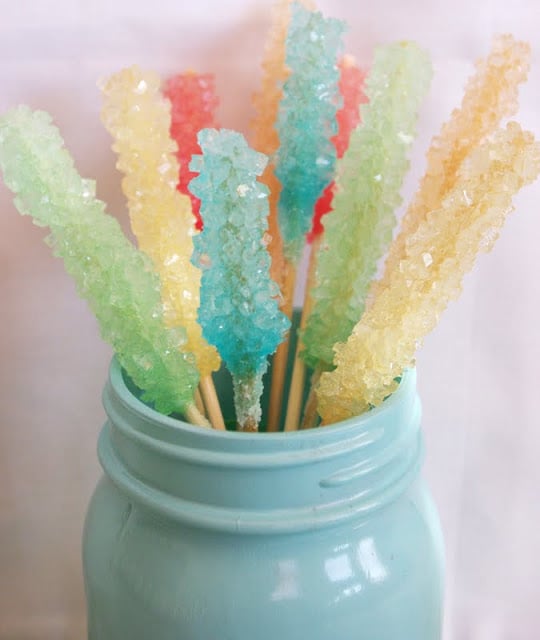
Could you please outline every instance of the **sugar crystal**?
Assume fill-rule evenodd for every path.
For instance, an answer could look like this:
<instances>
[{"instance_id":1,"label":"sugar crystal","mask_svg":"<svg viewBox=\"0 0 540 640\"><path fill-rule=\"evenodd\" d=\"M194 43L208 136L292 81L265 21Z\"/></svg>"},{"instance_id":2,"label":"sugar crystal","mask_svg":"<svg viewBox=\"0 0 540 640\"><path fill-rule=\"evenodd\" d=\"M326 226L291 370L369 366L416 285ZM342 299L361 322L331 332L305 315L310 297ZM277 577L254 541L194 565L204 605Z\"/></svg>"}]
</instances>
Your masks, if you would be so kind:
<instances>
[{"instance_id":1,"label":"sugar crystal","mask_svg":"<svg viewBox=\"0 0 540 640\"><path fill-rule=\"evenodd\" d=\"M366 84L366 92L369 102L361 106L362 123L352 132L347 150L338 162L333 212L327 219L320 249L317 254L316 285L312 291L313 309L302 338L305 349L302 355L308 365L315 369L331 369L334 355L332 347L336 341L346 340L362 313L369 285L376 271L377 262L384 253L391 239L395 220L395 210L401 201L399 190L408 167L407 152L409 147L397 133L405 133L412 139L415 132L418 107L429 85L431 74L431 66L427 55L414 44L401 42L378 48Z\"/></svg>"},{"instance_id":2,"label":"sugar crystal","mask_svg":"<svg viewBox=\"0 0 540 640\"><path fill-rule=\"evenodd\" d=\"M318 390L319 412L326 424L350 417L381 403L398 386L397 378L413 361L415 352L425 335L433 329L447 304L459 295L464 274L472 268L478 252L490 250L507 215L512 209L512 196L524 185L535 180L540 171L540 146L530 133L522 131L517 123L511 122L472 152L458 168L454 187L449 191L438 209L419 222L415 232L406 238L405 251L398 268L392 271L385 288L381 289L356 326L347 341L335 345L335 370L322 374ZM471 205L462 197L465 190L470 195ZM426 265L425 254L431 257Z\"/></svg>"},{"instance_id":3,"label":"sugar crystal","mask_svg":"<svg viewBox=\"0 0 540 640\"><path fill-rule=\"evenodd\" d=\"M203 231L194 240L195 249L193 262L202 269L201 295L199 317L206 339L217 347L233 378L236 415L240 429L256 430L261 418L260 397L262 393L262 377L267 368L267 357L274 352L289 327L289 320L279 311L277 299L279 292L277 285L269 276L270 258L266 247L265 234L267 230L268 203L266 187L257 181L265 166L266 156L250 149L241 134L227 130L204 129L198 136L203 155L195 156L191 164L191 170L200 174L190 182L190 189L201 201Z\"/></svg>"},{"instance_id":4,"label":"sugar crystal","mask_svg":"<svg viewBox=\"0 0 540 640\"><path fill-rule=\"evenodd\" d=\"M160 276L166 323L172 327L185 327L188 339L185 350L194 354L201 376L206 376L219 368L220 360L215 348L205 341L197 317L201 272L191 262L193 250L194 220L189 197L176 191L176 180L179 172L175 143L171 140L169 131L171 126L170 103L160 94L160 80L158 76L134 66L111 76L103 85L104 104L101 118L114 139L113 149L119 154L117 166L125 175L122 185L128 200L131 224L140 248L152 259L156 271ZM137 90L143 83L145 92Z\"/></svg>"},{"instance_id":5,"label":"sugar crystal","mask_svg":"<svg viewBox=\"0 0 540 640\"><path fill-rule=\"evenodd\" d=\"M200 201L189 191L188 184L195 175L190 171L189 165L192 155L201 153L197 140L197 134L201 129L209 127L216 127L215 112L219 103L215 90L215 80L213 74L206 73L202 74L189 71L185 73L175 75L167 80L164 87L164 94L171 103L171 123L170 132L178 147L176 154L180 170L179 174L178 189L181 193L188 195L191 199L193 213L196 218L196 226L198 230L202 229L202 221L200 215Z\"/></svg>"},{"instance_id":6,"label":"sugar crystal","mask_svg":"<svg viewBox=\"0 0 540 640\"><path fill-rule=\"evenodd\" d=\"M460 165L464 159L485 137L493 132L504 117L511 116L517 109L517 95L519 84L526 80L529 65L530 49L528 44L516 40L510 35L501 35L495 38L492 50L488 57L477 61L476 72L467 83L461 106L453 111L448 121L444 124L440 133L433 139L427 155L427 168L416 195L403 218L400 232L390 247L385 264L385 272L381 282L373 284L371 297L375 296L378 288L386 286L389 275L404 254L406 239L431 212L438 209L442 199L455 183ZM469 193L464 189L463 195L467 204L472 204Z\"/></svg>"},{"instance_id":7,"label":"sugar crystal","mask_svg":"<svg viewBox=\"0 0 540 640\"><path fill-rule=\"evenodd\" d=\"M193 394L198 382L198 375L192 355L179 350L185 346L186 339L184 330L167 330L163 320L159 280L152 270L149 260L128 241L115 218L106 214L104 204L89 194L95 193L93 183L80 177L57 129L48 114L22 106L7 113L0 120L0 163L6 185L16 194L15 203L21 214L31 215L37 225L50 227L51 233L47 240L57 256L62 257L67 272L75 279L80 295L87 300L99 323L103 338L112 345L122 366L143 392L143 399L154 404L156 409L166 414L176 411L183 412L193 403Z\"/></svg>"},{"instance_id":8,"label":"sugar crystal","mask_svg":"<svg viewBox=\"0 0 540 640\"><path fill-rule=\"evenodd\" d=\"M276 126L280 144L275 157L275 173L282 186L279 201L279 223L283 239L285 258L296 265L301 257L306 235L311 228L312 216L316 202L332 179L337 152L330 138L337 133L336 112L341 104L338 86L339 80L338 59L341 52L344 23L308 9L296 2L291 5L292 14L286 41L286 64L291 72L285 81Z\"/></svg>"},{"instance_id":9,"label":"sugar crystal","mask_svg":"<svg viewBox=\"0 0 540 640\"><path fill-rule=\"evenodd\" d=\"M332 141L336 149L337 158L341 158L348 146L351 133L360 122L360 105L368 101L363 89L365 73L359 69L353 56L345 54L339 63L340 76L339 81L339 90L343 100L342 107L336 112L337 132L333 137ZM312 223L312 228L307 238L310 243L323 232L322 217L332 210L332 202L336 183L331 182L316 202Z\"/></svg>"}]
</instances>

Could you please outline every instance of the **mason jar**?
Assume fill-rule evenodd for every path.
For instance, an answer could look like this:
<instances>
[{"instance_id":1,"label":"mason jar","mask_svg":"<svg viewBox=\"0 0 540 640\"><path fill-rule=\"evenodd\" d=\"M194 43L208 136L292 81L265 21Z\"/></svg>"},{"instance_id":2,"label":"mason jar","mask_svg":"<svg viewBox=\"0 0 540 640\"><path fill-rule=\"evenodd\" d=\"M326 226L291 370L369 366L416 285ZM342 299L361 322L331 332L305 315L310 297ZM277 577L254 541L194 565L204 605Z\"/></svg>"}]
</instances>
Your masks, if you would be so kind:
<instances>
[{"instance_id":1,"label":"mason jar","mask_svg":"<svg viewBox=\"0 0 540 640\"><path fill-rule=\"evenodd\" d=\"M243 433L206 429L157 413L140 401L115 359L102 397L108 418L99 438L98 452L104 474L95 491L86 518L83 547L89 640L440 640L443 588L443 545L437 514L420 472L424 453L415 370L406 371L396 392L380 406L359 417L325 427L286 433Z\"/></svg>"}]
</instances>

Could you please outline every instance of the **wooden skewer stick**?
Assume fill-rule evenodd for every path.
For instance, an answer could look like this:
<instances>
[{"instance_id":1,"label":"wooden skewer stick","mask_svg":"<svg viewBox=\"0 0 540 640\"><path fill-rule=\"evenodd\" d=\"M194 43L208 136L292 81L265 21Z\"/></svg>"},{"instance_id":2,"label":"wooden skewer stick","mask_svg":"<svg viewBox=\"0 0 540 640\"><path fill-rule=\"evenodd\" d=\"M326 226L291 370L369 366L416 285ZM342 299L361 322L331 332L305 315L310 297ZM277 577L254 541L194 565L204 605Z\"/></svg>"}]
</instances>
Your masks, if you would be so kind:
<instances>
[{"instance_id":1,"label":"wooden skewer stick","mask_svg":"<svg viewBox=\"0 0 540 640\"><path fill-rule=\"evenodd\" d=\"M208 421L199 411L194 403L187 407L186 412L186 417L189 422L195 425L211 428L211 425Z\"/></svg>"},{"instance_id":2,"label":"wooden skewer stick","mask_svg":"<svg viewBox=\"0 0 540 640\"><path fill-rule=\"evenodd\" d=\"M299 428L302 400L303 392L305 383L306 369L304 362L299 355L303 347L300 337L298 337L296 345L295 357L291 382L287 405L287 410L284 428L285 431L292 431ZM316 281L316 257L318 253L321 242L321 237L319 234L313 241L309 260L308 273L306 281L304 299L300 324L300 330L304 329L312 309L312 299L310 293Z\"/></svg>"},{"instance_id":3,"label":"wooden skewer stick","mask_svg":"<svg viewBox=\"0 0 540 640\"><path fill-rule=\"evenodd\" d=\"M298 429L301 410L302 398L305 381L305 366L303 361L299 355L301 348L301 341L299 336L298 338L296 348L294 364L287 405L287 412L284 427L284 431L292 431ZM301 319L300 328L303 329L305 324L305 320L308 314L303 310Z\"/></svg>"},{"instance_id":4,"label":"wooden skewer stick","mask_svg":"<svg viewBox=\"0 0 540 640\"><path fill-rule=\"evenodd\" d=\"M200 389L198 386L194 394L194 398L195 404L198 410L201 414L206 416L206 412L203 401Z\"/></svg>"},{"instance_id":5,"label":"wooden skewer stick","mask_svg":"<svg viewBox=\"0 0 540 640\"><path fill-rule=\"evenodd\" d=\"M312 375L311 379L310 390L306 403L302 423L300 428L303 429L314 428L317 424L318 419L317 408L317 403L316 388L323 370L316 369Z\"/></svg>"},{"instance_id":6,"label":"wooden skewer stick","mask_svg":"<svg viewBox=\"0 0 540 640\"><path fill-rule=\"evenodd\" d=\"M288 336L279 346L274 355L272 366L272 372L267 430L269 432L274 432L278 430L280 421L283 399L285 378L290 342L290 331ZM292 317L294 292L296 280L296 268L290 263L286 263L286 271L283 292L283 303L280 310L291 319Z\"/></svg>"},{"instance_id":7,"label":"wooden skewer stick","mask_svg":"<svg viewBox=\"0 0 540 640\"><path fill-rule=\"evenodd\" d=\"M211 374L200 378L199 387L210 422L214 429L222 430L226 430L224 421L219 401Z\"/></svg>"}]
</instances>

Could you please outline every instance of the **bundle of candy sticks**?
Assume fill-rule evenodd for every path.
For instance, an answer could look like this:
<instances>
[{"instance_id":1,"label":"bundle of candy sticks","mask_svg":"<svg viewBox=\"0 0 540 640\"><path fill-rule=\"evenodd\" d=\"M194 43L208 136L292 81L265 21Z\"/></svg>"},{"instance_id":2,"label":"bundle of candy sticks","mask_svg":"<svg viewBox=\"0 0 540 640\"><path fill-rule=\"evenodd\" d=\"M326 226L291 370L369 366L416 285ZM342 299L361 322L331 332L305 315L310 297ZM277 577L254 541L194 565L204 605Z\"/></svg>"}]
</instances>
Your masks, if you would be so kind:
<instances>
[{"instance_id":1,"label":"bundle of candy sticks","mask_svg":"<svg viewBox=\"0 0 540 640\"><path fill-rule=\"evenodd\" d=\"M500 124L517 110L517 90L528 74L529 47L506 34L495 38L492 51L477 64L459 107L454 110L427 152L427 170L393 240L400 195L421 102L429 87L432 70L428 55L411 41L379 46L367 74L343 48L344 23L322 15L307 3L284 0L278 5L265 54L261 88L254 98L256 117L252 126L252 148L242 134L218 127L214 117L217 105L213 75L185 72L162 83L158 75L131 66L102 81L102 121L112 137L138 249L126 237L95 195L95 183L80 177L49 115L20 106L0 118L0 162L5 184L14 192L17 209L51 230L48 240L90 305L124 369L141 392L141 398L162 413L179 415L196 424L226 429L212 376L224 365L233 378L236 429L247 431L307 428L351 418L381 404L395 390L405 369L414 365L415 351L449 302L459 294L463 278L479 252L490 250L512 206L512 196L540 173L540 146L515 122ZM284 388L298 266L307 242L312 247L290 386ZM262 415L263 380L273 354L268 415ZM377 265L385 257L382 277L376 281ZM307 378L309 389L303 406Z\"/></svg>"}]
</instances>

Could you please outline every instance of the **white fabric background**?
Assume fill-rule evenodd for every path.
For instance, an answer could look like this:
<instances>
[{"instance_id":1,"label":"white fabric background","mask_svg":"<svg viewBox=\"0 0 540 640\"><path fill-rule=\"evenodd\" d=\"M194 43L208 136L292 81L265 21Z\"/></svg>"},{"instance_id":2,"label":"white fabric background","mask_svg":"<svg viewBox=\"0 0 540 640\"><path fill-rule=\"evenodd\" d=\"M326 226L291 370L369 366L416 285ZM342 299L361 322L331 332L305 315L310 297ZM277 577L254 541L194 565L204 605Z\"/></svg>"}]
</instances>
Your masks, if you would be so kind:
<instances>
[{"instance_id":1,"label":"white fabric background","mask_svg":"<svg viewBox=\"0 0 540 640\"><path fill-rule=\"evenodd\" d=\"M540 421L538 417L540 342L540 250L539 183L524 190L493 254L481 258L459 302L452 305L417 357L428 449L425 470L440 511L446 539L448 568L445 640L533 640L540 635L540 556L537 549L540 525ZM44 233L16 214L6 189L0 186L0 638L82 638L84 612L78 551L82 519L98 470L93 448L103 417L99 396L111 351L100 340L92 317L59 264L40 241ZM134 62L166 74L187 68L215 72L221 100L220 123L247 132L251 92L258 86L259 64L270 17L271 0L124 1L0 1L0 111L22 102L51 111L83 175L96 178L99 194L125 223L125 209L108 137L99 121L99 98L95 79ZM520 122L540 137L540 47L540 6L536 0L376 1L319 0L322 11L349 20L348 50L368 65L374 45L397 39L414 39L430 51L436 69L431 91L422 109L419 136L413 152L411 173L403 190L406 202L422 173L427 143L459 101L474 59L487 53L493 33L509 31L535 45L530 83L521 90Z\"/></svg>"}]
</instances>

